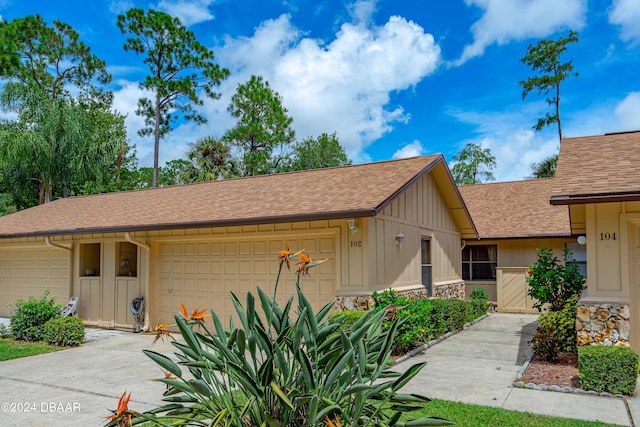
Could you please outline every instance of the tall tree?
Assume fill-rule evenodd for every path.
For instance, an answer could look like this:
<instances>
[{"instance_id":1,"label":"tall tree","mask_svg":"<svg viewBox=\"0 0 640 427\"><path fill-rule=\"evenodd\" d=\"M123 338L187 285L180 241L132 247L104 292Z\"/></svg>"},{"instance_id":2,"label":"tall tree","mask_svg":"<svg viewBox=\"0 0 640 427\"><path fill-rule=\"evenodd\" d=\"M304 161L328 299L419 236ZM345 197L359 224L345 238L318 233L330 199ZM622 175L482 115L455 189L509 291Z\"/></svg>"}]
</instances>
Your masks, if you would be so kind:
<instances>
[{"instance_id":1,"label":"tall tree","mask_svg":"<svg viewBox=\"0 0 640 427\"><path fill-rule=\"evenodd\" d=\"M206 119L195 107L203 104L201 93L215 100L221 95L213 90L228 76L229 72L214 62L214 52L201 44L192 32L185 27L179 19L162 12L150 10L146 13L141 9L133 8L118 17L118 26L123 34L131 34L124 45L124 50L146 55L143 62L149 67L149 73L139 87L154 93L153 99L145 97L139 100L136 114L145 118L145 127L139 131L141 136L154 135L154 161L152 187L158 187L158 165L160 140L172 130L174 124L179 118L199 124L206 123Z\"/></svg>"},{"instance_id":2,"label":"tall tree","mask_svg":"<svg viewBox=\"0 0 640 427\"><path fill-rule=\"evenodd\" d=\"M7 21L0 21L0 76L20 83L33 91L37 91L51 99L56 99L61 96L68 97L70 85L80 91L83 96L99 100L105 103L110 103L111 93L103 89L112 79L106 68L106 64L91 52L89 47L79 40L79 35L70 25L55 20L50 28L40 15L34 15Z\"/></svg>"},{"instance_id":3,"label":"tall tree","mask_svg":"<svg viewBox=\"0 0 640 427\"><path fill-rule=\"evenodd\" d=\"M277 169L286 158L285 152L286 148L295 138L295 133L291 126L293 119L287 115L288 111L283 105L280 95L270 87L269 83L259 76L252 76L248 82L238 85L236 93L232 97L231 103L227 110L238 120L235 126L226 133L223 139L240 150L243 162L243 174L246 176L270 173ZM279 147L280 153L275 152Z\"/></svg>"},{"instance_id":4,"label":"tall tree","mask_svg":"<svg viewBox=\"0 0 640 427\"><path fill-rule=\"evenodd\" d=\"M477 184L486 181L495 181L492 171L496 166L495 158L491 153L490 148L484 148L479 144L468 143L459 153L452 157L456 162L451 171L454 179L457 185L464 185Z\"/></svg>"},{"instance_id":5,"label":"tall tree","mask_svg":"<svg viewBox=\"0 0 640 427\"><path fill-rule=\"evenodd\" d=\"M14 83L6 83L0 97L0 105L6 110L16 113L18 117L15 121L8 123L0 129L0 160L6 165L16 166L27 179L38 184L39 202L46 203L52 200L54 193L59 192L59 196L66 197L70 195L70 183L95 178L103 173L104 162L115 161L125 139L124 117L114 114L103 104L92 102L87 104L72 98L61 97L52 99L37 91L32 91L29 87Z\"/></svg>"},{"instance_id":6,"label":"tall tree","mask_svg":"<svg viewBox=\"0 0 640 427\"><path fill-rule=\"evenodd\" d=\"M110 114L111 93L103 88L111 79L104 62L94 55L69 25L56 20L51 27L38 15L0 22L0 76L8 79L2 89L0 103L4 110L15 113L18 119L5 122L0 131L0 163L4 166L2 182L11 184L16 205L27 207L33 199L26 194L34 189L32 184L37 183L38 197L34 199L42 203L49 201L57 190L65 198L69 193L69 183L77 173L87 173L100 163L102 156L112 152L112 139L99 139L93 131L98 110ZM26 180L21 185L17 180ZM72 93L80 94L75 98Z\"/></svg>"},{"instance_id":7,"label":"tall tree","mask_svg":"<svg viewBox=\"0 0 640 427\"><path fill-rule=\"evenodd\" d=\"M547 157L540 162L531 164L532 174L532 178L551 178L555 176L556 169L558 157L558 153Z\"/></svg>"},{"instance_id":8,"label":"tall tree","mask_svg":"<svg viewBox=\"0 0 640 427\"><path fill-rule=\"evenodd\" d=\"M521 62L531 67L538 75L519 82L523 89L522 96L523 100L533 90L537 90L538 94L551 95L546 101L549 105L554 107L556 113L552 114L547 113L545 117L539 118L537 123L534 127L535 131L540 131L545 127L557 123L559 140L562 140L562 125L560 113L561 83L568 78L573 76L577 77L578 73L574 71L573 60L561 64L560 58L567 48L568 43L578 43L578 33L570 30L567 37L561 37L557 40L542 39L535 45L530 45L525 56L521 58Z\"/></svg>"},{"instance_id":9,"label":"tall tree","mask_svg":"<svg viewBox=\"0 0 640 427\"><path fill-rule=\"evenodd\" d=\"M350 165L351 161L349 160L345 151L334 132L331 136L324 132L318 138L308 138L295 144L290 157L290 161L286 169L292 171L314 169Z\"/></svg>"},{"instance_id":10,"label":"tall tree","mask_svg":"<svg viewBox=\"0 0 640 427\"><path fill-rule=\"evenodd\" d=\"M182 175L184 182L196 182L211 181L231 178L240 175L240 172L237 163L233 157L229 145L214 137L209 136L200 139L191 145L187 155L190 161L189 165Z\"/></svg>"}]
</instances>

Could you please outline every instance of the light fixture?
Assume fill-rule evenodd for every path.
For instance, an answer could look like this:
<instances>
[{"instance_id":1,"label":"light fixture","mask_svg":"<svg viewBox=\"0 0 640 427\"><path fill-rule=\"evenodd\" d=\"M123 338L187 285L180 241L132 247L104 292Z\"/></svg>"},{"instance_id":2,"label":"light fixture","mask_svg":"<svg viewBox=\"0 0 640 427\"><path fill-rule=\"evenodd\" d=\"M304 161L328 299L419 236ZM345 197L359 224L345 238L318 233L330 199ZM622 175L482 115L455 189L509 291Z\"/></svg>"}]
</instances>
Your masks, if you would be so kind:
<instances>
[{"instance_id":1,"label":"light fixture","mask_svg":"<svg viewBox=\"0 0 640 427\"><path fill-rule=\"evenodd\" d=\"M357 219L353 218L347 220L348 227L352 232L352 234L355 234L358 230Z\"/></svg>"},{"instance_id":2,"label":"light fixture","mask_svg":"<svg viewBox=\"0 0 640 427\"><path fill-rule=\"evenodd\" d=\"M405 237L404 234L400 233L398 233L395 238L395 244L400 248L402 247L402 243Z\"/></svg>"},{"instance_id":3,"label":"light fixture","mask_svg":"<svg viewBox=\"0 0 640 427\"><path fill-rule=\"evenodd\" d=\"M577 243L581 245L585 245L587 241L586 236L582 235L581 235L577 237Z\"/></svg>"}]
</instances>

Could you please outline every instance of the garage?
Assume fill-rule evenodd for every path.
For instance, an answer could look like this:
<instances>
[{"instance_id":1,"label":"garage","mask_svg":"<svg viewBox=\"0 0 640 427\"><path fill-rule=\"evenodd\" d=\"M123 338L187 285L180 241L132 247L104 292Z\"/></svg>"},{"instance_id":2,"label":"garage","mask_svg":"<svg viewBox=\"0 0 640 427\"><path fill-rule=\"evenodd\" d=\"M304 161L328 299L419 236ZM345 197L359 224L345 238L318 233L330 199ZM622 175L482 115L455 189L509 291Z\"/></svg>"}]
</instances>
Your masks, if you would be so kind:
<instances>
[{"instance_id":1,"label":"garage","mask_svg":"<svg viewBox=\"0 0 640 427\"><path fill-rule=\"evenodd\" d=\"M316 311L334 299L338 273L335 235L320 235L290 239L274 238L259 238L208 241L160 242L158 265L158 323L173 323L173 315L179 311L181 301L190 312L196 307L213 309L226 325L235 312L230 297L231 290L244 302L246 294L249 290L257 296L256 285L271 293L278 270L278 253L288 244L293 252L302 248L315 260L330 259L312 270L309 276L303 278L302 288ZM295 294L295 260L291 272L283 271L278 291L280 301L284 302L289 295Z\"/></svg>"},{"instance_id":2,"label":"garage","mask_svg":"<svg viewBox=\"0 0 640 427\"><path fill-rule=\"evenodd\" d=\"M46 289L50 290L49 297L54 297L57 303L64 304L69 300L69 252L44 246L25 247L6 249L0 249L0 316L11 316L11 306L21 299L25 300L32 296L37 298L43 295Z\"/></svg>"}]
</instances>

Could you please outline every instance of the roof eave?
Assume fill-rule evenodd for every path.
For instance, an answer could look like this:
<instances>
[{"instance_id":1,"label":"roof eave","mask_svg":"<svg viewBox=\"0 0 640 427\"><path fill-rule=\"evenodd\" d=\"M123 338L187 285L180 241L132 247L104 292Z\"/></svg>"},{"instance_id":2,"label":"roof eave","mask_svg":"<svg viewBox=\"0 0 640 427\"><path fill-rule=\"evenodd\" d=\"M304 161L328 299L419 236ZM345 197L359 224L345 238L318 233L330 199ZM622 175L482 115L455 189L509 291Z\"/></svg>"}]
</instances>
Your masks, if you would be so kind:
<instances>
[{"instance_id":1,"label":"roof eave","mask_svg":"<svg viewBox=\"0 0 640 427\"><path fill-rule=\"evenodd\" d=\"M477 240L511 240L520 239L543 238L568 238L573 236L573 233L567 232L569 233L541 234L514 235L506 236L480 236Z\"/></svg>"},{"instance_id":2,"label":"roof eave","mask_svg":"<svg viewBox=\"0 0 640 427\"><path fill-rule=\"evenodd\" d=\"M563 195L551 196L550 201L550 205L567 205L578 204L603 203L633 201L640 201L640 192L637 192L633 192L615 193L593 194Z\"/></svg>"},{"instance_id":3,"label":"roof eave","mask_svg":"<svg viewBox=\"0 0 640 427\"><path fill-rule=\"evenodd\" d=\"M164 223L141 225L124 225L105 227L81 228L54 230L45 230L28 233L18 233L4 234L0 233L0 239L52 236L115 233L126 232L171 230L216 227L259 225L292 222L312 221L338 219L342 219L354 217L371 217L377 214L375 209L359 209L320 213L314 214L301 214L224 220L192 222L174 223Z\"/></svg>"}]
</instances>

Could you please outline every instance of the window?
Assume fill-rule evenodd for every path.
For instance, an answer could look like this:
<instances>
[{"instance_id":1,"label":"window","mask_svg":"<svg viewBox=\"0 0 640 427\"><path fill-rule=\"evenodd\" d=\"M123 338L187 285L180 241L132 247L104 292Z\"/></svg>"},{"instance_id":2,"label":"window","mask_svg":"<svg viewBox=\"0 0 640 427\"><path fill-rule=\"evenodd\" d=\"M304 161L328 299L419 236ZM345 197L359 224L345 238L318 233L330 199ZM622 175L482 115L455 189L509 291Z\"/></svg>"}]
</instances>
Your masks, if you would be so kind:
<instances>
[{"instance_id":1,"label":"window","mask_svg":"<svg viewBox=\"0 0 640 427\"><path fill-rule=\"evenodd\" d=\"M118 254L116 270L119 276L137 277L137 246L128 242L118 242L116 245L116 250Z\"/></svg>"},{"instance_id":2,"label":"window","mask_svg":"<svg viewBox=\"0 0 640 427\"><path fill-rule=\"evenodd\" d=\"M430 238L421 238L421 256L422 278L422 285L426 288L428 296L432 296L432 266L431 261Z\"/></svg>"},{"instance_id":3,"label":"window","mask_svg":"<svg viewBox=\"0 0 640 427\"><path fill-rule=\"evenodd\" d=\"M497 253L497 245L471 245L464 247L462 255L462 272L463 280L468 280L470 281L479 280L496 281Z\"/></svg>"},{"instance_id":4,"label":"window","mask_svg":"<svg viewBox=\"0 0 640 427\"><path fill-rule=\"evenodd\" d=\"M587 275L587 262L586 245L581 245L576 242L565 243L565 247L571 251L571 253L566 260L567 264L574 264L578 266L580 274L584 277L588 276Z\"/></svg>"},{"instance_id":5,"label":"window","mask_svg":"<svg viewBox=\"0 0 640 427\"><path fill-rule=\"evenodd\" d=\"M88 244L80 244L80 261L79 270L80 276L100 276L100 243L90 243Z\"/></svg>"}]
</instances>

